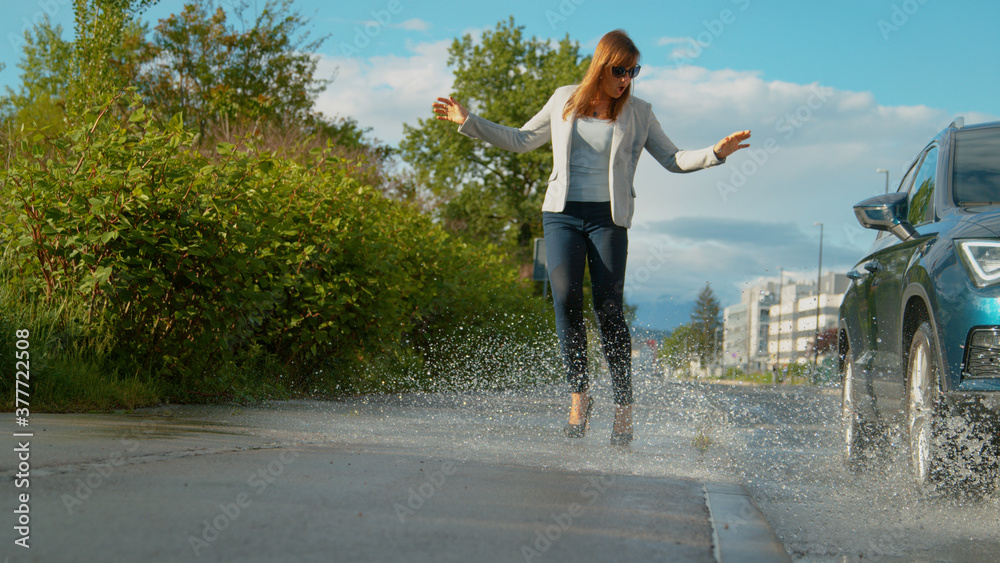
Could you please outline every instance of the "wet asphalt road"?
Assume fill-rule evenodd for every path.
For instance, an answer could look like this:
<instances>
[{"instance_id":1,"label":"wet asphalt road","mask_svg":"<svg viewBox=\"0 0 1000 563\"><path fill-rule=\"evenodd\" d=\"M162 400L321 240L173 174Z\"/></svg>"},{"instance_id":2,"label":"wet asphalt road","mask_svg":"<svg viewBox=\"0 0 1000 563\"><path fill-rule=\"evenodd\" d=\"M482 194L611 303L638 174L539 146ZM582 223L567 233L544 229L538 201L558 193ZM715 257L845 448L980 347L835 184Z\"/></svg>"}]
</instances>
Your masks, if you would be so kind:
<instances>
[{"instance_id":1,"label":"wet asphalt road","mask_svg":"<svg viewBox=\"0 0 1000 563\"><path fill-rule=\"evenodd\" d=\"M724 473L705 468L703 456L692 448L687 412L651 410L644 437L627 449L609 446L611 404L602 401L587 438L572 441L562 436L566 396L553 386L514 393L382 396L338 401L294 401L252 408L177 406L116 415L32 415L30 440L29 510L19 515L8 510L3 528L14 530L14 518L29 517L31 549L12 548L17 530L5 542L0 553L14 561L628 561L788 560L781 544L741 487L728 481ZM19 476L15 453L0 459L0 475L13 509ZM17 439L1 450L14 453Z\"/></svg>"},{"instance_id":2,"label":"wet asphalt road","mask_svg":"<svg viewBox=\"0 0 1000 563\"><path fill-rule=\"evenodd\" d=\"M708 385L647 378L637 382L636 441L625 450L607 445L611 422L610 390L598 380L594 393L599 401L588 437L575 441L561 437L566 398L556 386L516 392L366 397L332 402L298 401L249 408L169 406L126 415L44 415L32 422L33 541L40 547L29 555L9 549L13 535L0 550L12 560L282 560L450 560L523 560L546 561L573 560L580 552L595 560L717 560L703 487L739 483L752 497L793 559L804 561L1000 561L998 501L961 502L921 499L909 486L898 464L862 477L847 473L839 464L839 389ZM0 459L7 529L15 516L16 443L7 442ZM558 538L549 545L536 534L547 529ZM474 498L466 496L469 485L478 489ZM614 484L617 494L601 492Z\"/></svg>"}]
</instances>

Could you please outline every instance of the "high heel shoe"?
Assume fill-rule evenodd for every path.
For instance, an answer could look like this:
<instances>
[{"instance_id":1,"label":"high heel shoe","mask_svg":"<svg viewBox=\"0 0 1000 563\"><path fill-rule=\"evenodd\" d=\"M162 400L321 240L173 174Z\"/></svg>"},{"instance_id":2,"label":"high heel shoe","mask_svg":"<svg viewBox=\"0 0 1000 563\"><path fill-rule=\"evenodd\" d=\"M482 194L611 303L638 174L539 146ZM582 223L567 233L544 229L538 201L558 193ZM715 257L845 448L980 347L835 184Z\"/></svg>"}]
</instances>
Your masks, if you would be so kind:
<instances>
[{"instance_id":1,"label":"high heel shoe","mask_svg":"<svg viewBox=\"0 0 1000 563\"><path fill-rule=\"evenodd\" d=\"M563 430L565 435L570 438L584 438L589 423L589 419L594 402L593 398L588 398L588 403L581 423L577 424L567 424Z\"/></svg>"},{"instance_id":2,"label":"high heel shoe","mask_svg":"<svg viewBox=\"0 0 1000 563\"><path fill-rule=\"evenodd\" d=\"M616 408L613 430L610 440L611 446L628 446L633 439L632 410L630 405L618 405Z\"/></svg>"},{"instance_id":3,"label":"high heel shoe","mask_svg":"<svg viewBox=\"0 0 1000 563\"><path fill-rule=\"evenodd\" d=\"M633 436L632 432L623 432L613 431L611 437L610 442L612 446L626 446L630 445L631 441L633 440Z\"/></svg>"}]
</instances>

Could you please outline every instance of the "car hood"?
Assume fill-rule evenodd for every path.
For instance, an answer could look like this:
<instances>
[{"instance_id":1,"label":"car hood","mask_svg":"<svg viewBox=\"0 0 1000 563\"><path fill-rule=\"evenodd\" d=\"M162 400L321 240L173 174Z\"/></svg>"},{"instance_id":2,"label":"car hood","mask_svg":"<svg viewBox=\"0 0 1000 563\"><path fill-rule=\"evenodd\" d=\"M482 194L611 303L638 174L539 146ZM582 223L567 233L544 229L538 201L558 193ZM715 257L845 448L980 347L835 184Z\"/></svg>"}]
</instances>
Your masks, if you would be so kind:
<instances>
[{"instance_id":1,"label":"car hood","mask_svg":"<svg viewBox=\"0 0 1000 563\"><path fill-rule=\"evenodd\" d=\"M1000 237L1000 206L986 205L981 206L959 207L953 208L953 213L949 213L946 219L957 223L950 234L952 238L989 237L987 238Z\"/></svg>"}]
</instances>

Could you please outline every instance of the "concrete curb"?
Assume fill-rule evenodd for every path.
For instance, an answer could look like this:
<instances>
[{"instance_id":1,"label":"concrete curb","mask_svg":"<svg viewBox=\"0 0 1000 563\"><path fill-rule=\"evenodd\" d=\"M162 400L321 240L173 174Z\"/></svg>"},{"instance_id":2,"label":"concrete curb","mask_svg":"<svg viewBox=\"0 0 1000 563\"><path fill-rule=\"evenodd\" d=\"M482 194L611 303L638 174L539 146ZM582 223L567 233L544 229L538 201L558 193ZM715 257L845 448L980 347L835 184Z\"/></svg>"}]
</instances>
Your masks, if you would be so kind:
<instances>
[{"instance_id":1,"label":"concrete curb","mask_svg":"<svg viewBox=\"0 0 1000 563\"><path fill-rule=\"evenodd\" d=\"M741 486L731 483L704 483L703 488L713 531L713 555L718 563L745 562L790 562L791 559L768 522L751 498Z\"/></svg>"}]
</instances>

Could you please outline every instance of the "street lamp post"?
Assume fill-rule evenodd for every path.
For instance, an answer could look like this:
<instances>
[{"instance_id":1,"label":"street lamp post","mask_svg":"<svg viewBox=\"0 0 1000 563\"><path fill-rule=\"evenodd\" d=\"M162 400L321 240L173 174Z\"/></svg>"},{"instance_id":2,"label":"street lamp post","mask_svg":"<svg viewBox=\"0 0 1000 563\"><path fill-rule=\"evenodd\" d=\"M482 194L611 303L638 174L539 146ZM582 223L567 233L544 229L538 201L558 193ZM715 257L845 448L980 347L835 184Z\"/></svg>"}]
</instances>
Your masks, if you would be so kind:
<instances>
[{"instance_id":1,"label":"street lamp post","mask_svg":"<svg viewBox=\"0 0 1000 563\"><path fill-rule=\"evenodd\" d=\"M721 351L719 339L719 334L723 327L716 327L713 333L713 339L712 360L713 366L712 371L714 372L719 369L721 362Z\"/></svg>"},{"instance_id":2,"label":"street lamp post","mask_svg":"<svg viewBox=\"0 0 1000 563\"><path fill-rule=\"evenodd\" d=\"M818 263L817 286L817 299L815 339L814 352L815 350L814 361L814 367L818 367L819 338L820 330L819 322L820 320L820 303L821 293L822 259L823 237L823 222L817 222L813 224L820 227L819 258Z\"/></svg>"},{"instance_id":3,"label":"street lamp post","mask_svg":"<svg viewBox=\"0 0 1000 563\"><path fill-rule=\"evenodd\" d=\"M747 345L747 350L745 371L749 374L751 370L750 363L753 356L753 312L756 307L758 310L758 318L759 316L759 302L756 297L756 295L751 294L750 297L747 310L747 335L746 339Z\"/></svg>"},{"instance_id":4,"label":"street lamp post","mask_svg":"<svg viewBox=\"0 0 1000 563\"><path fill-rule=\"evenodd\" d=\"M887 195L889 188L889 170L880 168L875 171L878 173L884 173L886 182L885 185L885 192Z\"/></svg>"},{"instance_id":5,"label":"street lamp post","mask_svg":"<svg viewBox=\"0 0 1000 563\"><path fill-rule=\"evenodd\" d=\"M779 295L778 314L777 340L776 353L775 369L772 373L772 383L776 385L778 378L777 373L780 368L780 355L781 339L782 317L783 272L783 266L780 270L779 285L778 291Z\"/></svg>"}]
</instances>

